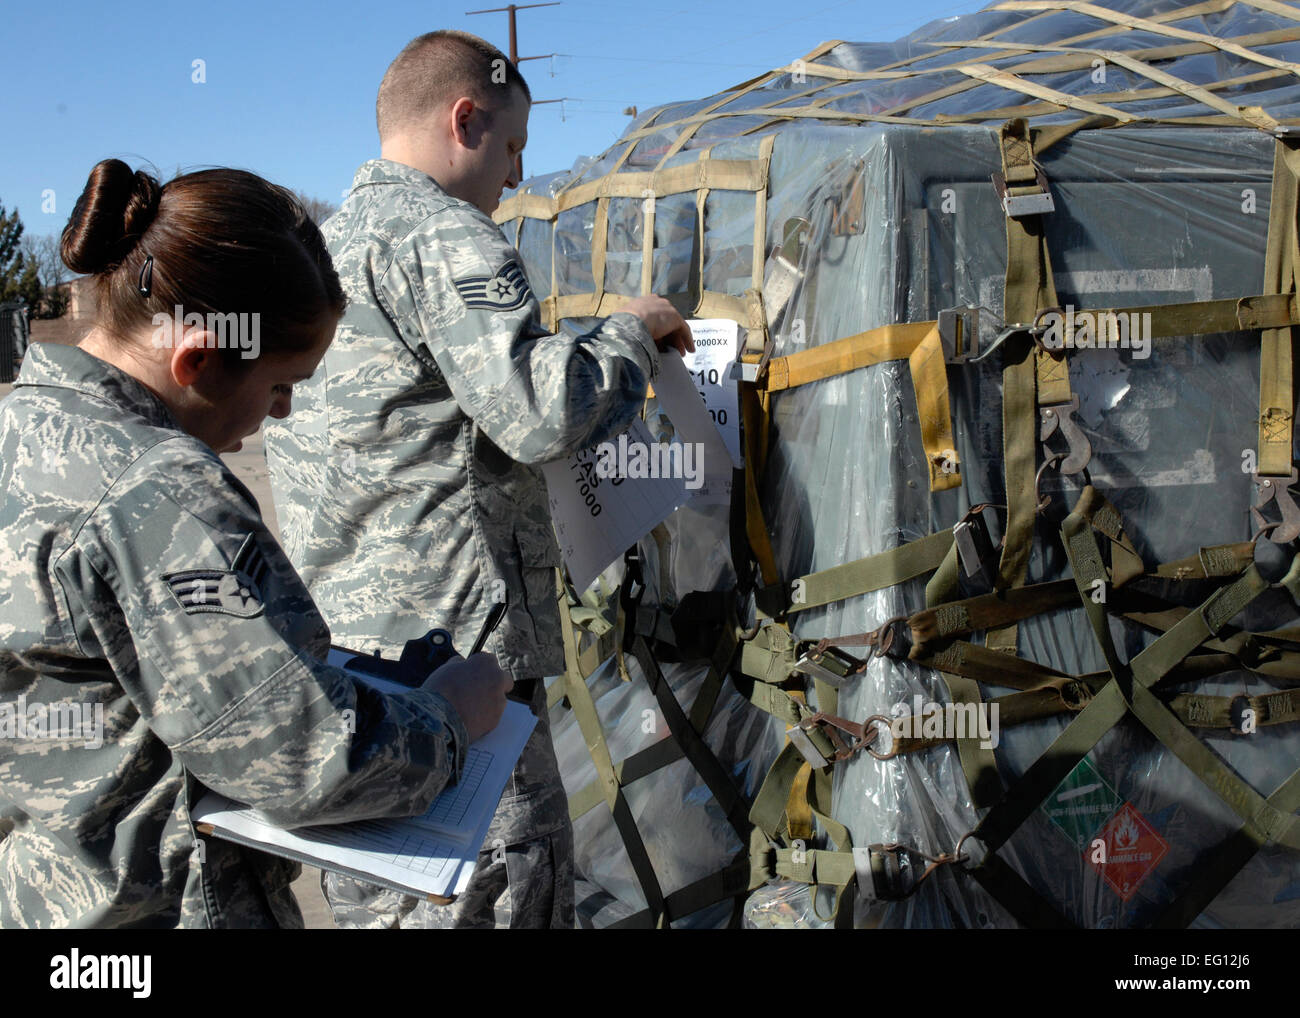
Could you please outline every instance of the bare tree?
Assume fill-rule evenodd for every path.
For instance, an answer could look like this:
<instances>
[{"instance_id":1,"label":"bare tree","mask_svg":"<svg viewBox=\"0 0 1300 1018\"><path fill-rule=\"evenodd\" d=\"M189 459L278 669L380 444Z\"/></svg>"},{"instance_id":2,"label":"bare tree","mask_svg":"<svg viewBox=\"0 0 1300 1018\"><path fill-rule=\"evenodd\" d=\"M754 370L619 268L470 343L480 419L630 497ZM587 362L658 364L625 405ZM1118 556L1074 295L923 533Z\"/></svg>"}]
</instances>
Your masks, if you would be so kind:
<instances>
[{"instance_id":1,"label":"bare tree","mask_svg":"<svg viewBox=\"0 0 1300 1018\"><path fill-rule=\"evenodd\" d=\"M49 234L39 237L23 236L21 247L25 260L35 266L41 289L41 300L33 310L37 318L57 318L65 312L68 302L68 295L57 289L70 279L71 274L62 261L60 250L60 235Z\"/></svg>"},{"instance_id":2,"label":"bare tree","mask_svg":"<svg viewBox=\"0 0 1300 1018\"><path fill-rule=\"evenodd\" d=\"M326 200L308 196L301 192L294 191L294 195L303 206L309 216L318 226L338 210L338 206Z\"/></svg>"}]
</instances>

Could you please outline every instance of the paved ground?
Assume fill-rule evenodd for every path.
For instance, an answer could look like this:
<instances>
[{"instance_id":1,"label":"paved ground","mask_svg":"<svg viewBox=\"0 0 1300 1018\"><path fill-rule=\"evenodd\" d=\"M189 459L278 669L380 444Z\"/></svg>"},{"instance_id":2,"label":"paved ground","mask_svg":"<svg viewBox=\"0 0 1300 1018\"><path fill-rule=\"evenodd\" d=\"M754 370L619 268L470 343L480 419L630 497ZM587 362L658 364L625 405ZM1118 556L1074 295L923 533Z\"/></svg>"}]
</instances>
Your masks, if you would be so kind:
<instances>
[{"instance_id":1,"label":"paved ground","mask_svg":"<svg viewBox=\"0 0 1300 1018\"><path fill-rule=\"evenodd\" d=\"M262 439L260 433L245 441L242 451L223 457L234 472L249 488L257 499L269 528L278 538L279 534L264 456ZM319 870L304 867L303 876L293 885L308 928L334 928L332 918L319 888ZM7 395L13 389L10 384L0 384L0 399Z\"/></svg>"}]
</instances>

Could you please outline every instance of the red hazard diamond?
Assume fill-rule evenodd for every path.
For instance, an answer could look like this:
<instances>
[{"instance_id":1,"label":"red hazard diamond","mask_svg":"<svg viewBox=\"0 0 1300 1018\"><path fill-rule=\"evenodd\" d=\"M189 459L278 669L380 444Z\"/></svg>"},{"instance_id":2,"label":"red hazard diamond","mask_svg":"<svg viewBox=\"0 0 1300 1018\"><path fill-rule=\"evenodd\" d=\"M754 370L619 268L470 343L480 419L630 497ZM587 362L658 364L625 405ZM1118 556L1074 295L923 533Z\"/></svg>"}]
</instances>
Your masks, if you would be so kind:
<instances>
[{"instance_id":1,"label":"red hazard diamond","mask_svg":"<svg viewBox=\"0 0 1300 1018\"><path fill-rule=\"evenodd\" d=\"M1086 858L1120 897L1126 902L1130 900L1141 884L1168 851L1168 845L1142 815L1129 803L1125 803L1099 832L1084 853ZM1095 843L1098 839L1104 842L1104 863Z\"/></svg>"}]
</instances>

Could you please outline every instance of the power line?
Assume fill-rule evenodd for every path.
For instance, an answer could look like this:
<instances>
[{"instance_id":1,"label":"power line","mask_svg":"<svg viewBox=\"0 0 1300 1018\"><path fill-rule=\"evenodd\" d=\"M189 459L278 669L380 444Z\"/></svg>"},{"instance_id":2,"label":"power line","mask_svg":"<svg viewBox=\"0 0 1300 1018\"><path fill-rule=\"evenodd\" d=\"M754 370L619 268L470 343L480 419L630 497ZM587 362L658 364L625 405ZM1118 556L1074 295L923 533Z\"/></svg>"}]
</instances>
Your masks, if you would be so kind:
<instances>
[{"instance_id":1,"label":"power line","mask_svg":"<svg viewBox=\"0 0 1300 1018\"><path fill-rule=\"evenodd\" d=\"M508 13L509 47L509 58L512 64L517 68L522 59L539 59L554 55L552 54L520 58L518 54L516 16L517 10L561 5L561 0L552 0L548 2L517 5L512 3L502 8L485 9L476 11L465 12L466 16L489 13L504 12ZM522 152L516 156L516 165L517 179L523 180ZM543 102L553 102L559 100L544 100Z\"/></svg>"}]
</instances>

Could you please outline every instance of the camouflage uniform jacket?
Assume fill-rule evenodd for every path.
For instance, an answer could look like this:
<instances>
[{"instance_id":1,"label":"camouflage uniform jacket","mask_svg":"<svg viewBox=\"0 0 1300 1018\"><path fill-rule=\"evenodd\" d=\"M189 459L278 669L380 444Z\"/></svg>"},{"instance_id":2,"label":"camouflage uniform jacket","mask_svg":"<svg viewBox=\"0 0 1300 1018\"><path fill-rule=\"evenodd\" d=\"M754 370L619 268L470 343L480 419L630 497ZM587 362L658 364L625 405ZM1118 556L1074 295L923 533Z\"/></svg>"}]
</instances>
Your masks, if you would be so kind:
<instances>
[{"instance_id":1,"label":"camouflage uniform jacket","mask_svg":"<svg viewBox=\"0 0 1300 1018\"><path fill-rule=\"evenodd\" d=\"M424 691L389 697L355 685L345 673L321 663L330 635L304 586L264 525L253 497L205 444L181 431L165 406L140 382L76 347L32 346L13 392L0 408L0 736L0 832L0 926L196 927L302 925L288 885L298 866L215 838L197 840L189 810L207 787L257 807L283 827L420 813L463 766L466 738L462 722L442 697ZM91 706L102 719L102 743L83 728L77 738L52 739L31 724L56 715L49 705Z\"/></svg>"},{"instance_id":2,"label":"camouflage uniform jacket","mask_svg":"<svg viewBox=\"0 0 1300 1018\"><path fill-rule=\"evenodd\" d=\"M620 433L636 414L658 365L658 350L639 318L622 312L608 317L583 336L548 335L539 323L539 306L524 276L519 255L488 216L444 192L428 175L394 161L374 160L361 165L347 200L322 229L350 304L316 376L295 387L294 412L284 421L267 424L266 445L284 544L341 644L391 654L435 624L451 631L457 648L467 650L493 601L508 597L508 612L487 647L518 680L560 673L564 666L553 573L560 560L538 465Z\"/></svg>"}]
</instances>

